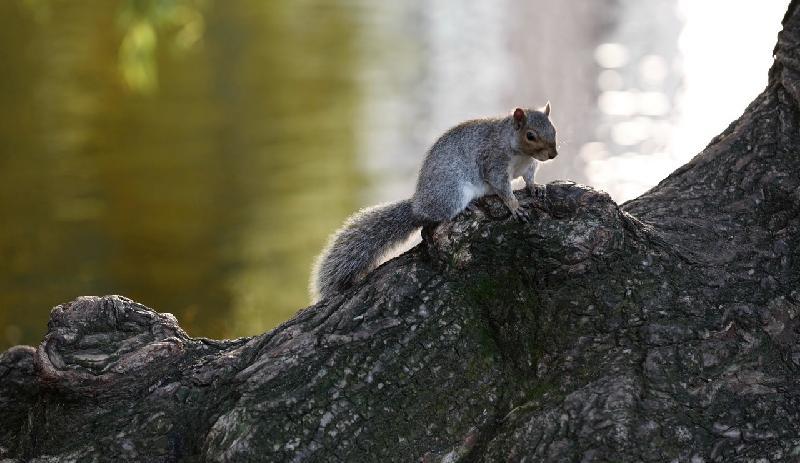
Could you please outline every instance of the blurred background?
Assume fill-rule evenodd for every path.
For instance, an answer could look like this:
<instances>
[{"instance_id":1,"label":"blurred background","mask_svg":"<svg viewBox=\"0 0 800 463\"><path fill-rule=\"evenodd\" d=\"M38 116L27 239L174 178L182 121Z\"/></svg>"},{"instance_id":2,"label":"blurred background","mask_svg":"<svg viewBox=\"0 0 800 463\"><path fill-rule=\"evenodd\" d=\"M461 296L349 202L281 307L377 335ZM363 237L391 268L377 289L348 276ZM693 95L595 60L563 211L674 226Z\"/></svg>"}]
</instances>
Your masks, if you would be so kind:
<instances>
[{"instance_id":1,"label":"blurred background","mask_svg":"<svg viewBox=\"0 0 800 463\"><path fill-rule=\"evenodd\" d=\"M307 304L308 268L330 232L359 207L411 195L417 168L428 146L447 128L469 118L507 113L516 106L540 106L550 99L560 140L560 156L543 169L537 180L570 179L606 190L620 203L642 193L702 149L709 139L726 127L765 86L772 50L788 0L737 2L722 0L495 0L412 0L396 3L353 0L1 0L0 5L0 350L19 343L37 344L45 332L50 307L82 295L123 294L163 312L173 312L190 335L221 338L258 334L280 323Z\"/></svg>"}]
</instances>

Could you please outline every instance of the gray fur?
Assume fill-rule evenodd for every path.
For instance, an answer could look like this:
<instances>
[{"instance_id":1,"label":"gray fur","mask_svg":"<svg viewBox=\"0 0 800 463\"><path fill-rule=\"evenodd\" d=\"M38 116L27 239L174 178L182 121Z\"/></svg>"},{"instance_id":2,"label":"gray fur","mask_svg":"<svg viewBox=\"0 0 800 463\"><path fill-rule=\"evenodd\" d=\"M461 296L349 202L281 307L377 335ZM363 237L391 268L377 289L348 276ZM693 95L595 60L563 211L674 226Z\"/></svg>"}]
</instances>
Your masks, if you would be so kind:
<instances>
[{"instance_id":1,"label":"gray fur","mask_svg":"<svg viewBox=\"0 0 800 463\"><path fill-rule=\"evenodd\" d=\"M380 258L395 245L405 240L418 228L422 225L413 214L411 200L407 200L365 208L349 217L338 231L332 235L325 249L318 258L312 273L311 292L314 297L318 295L324 298L343 290L362 278L378 264Z\"/></svg>"},{"instance_id":2,"label":"gray fur","mask_svg":"<svg viewBox=\"0 0 800 463\"><path fill-rule=\"evenodd\" d=\"M511 188L511 180L519 176L523 177L528 188L534 189L534 175L538 162L554 158L557 154L555 129L549 119L549 102L544 111L517 109L514 116L467 121L449 130L438 139L429 150L420 171L415 193L410 199L364 209L351 216L329 240L328 244L316 261L311 277L311 294L313 299L325 298L351 287L379 264L380 258L396 245L405 240L424 223L436 223L449 220L465 209L472 200L490 194L498 195L515 217L525 217ZM528 140L528 132L535 140Z\"/></svg>"}]
</instances>

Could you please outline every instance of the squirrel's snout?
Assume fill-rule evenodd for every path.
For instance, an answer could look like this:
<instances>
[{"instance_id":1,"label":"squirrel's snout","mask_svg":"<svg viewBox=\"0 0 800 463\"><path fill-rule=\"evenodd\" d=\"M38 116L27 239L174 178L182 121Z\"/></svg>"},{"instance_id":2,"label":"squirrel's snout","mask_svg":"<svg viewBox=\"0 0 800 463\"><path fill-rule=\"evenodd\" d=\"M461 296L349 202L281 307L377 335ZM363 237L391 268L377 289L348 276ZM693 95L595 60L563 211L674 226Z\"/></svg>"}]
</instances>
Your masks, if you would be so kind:
<instances>
[{"instance_id":1,"label":"squirrel's snout","mask_svg":"<svg viewBox=\"0 0 800 463\"><path fill-rule=\"evenodd\" d=\"M558 154L556 150L554 149L555 150L551 150L548 155L549 157L549 159L554 159Z\"/></svg>"}]
</instances>

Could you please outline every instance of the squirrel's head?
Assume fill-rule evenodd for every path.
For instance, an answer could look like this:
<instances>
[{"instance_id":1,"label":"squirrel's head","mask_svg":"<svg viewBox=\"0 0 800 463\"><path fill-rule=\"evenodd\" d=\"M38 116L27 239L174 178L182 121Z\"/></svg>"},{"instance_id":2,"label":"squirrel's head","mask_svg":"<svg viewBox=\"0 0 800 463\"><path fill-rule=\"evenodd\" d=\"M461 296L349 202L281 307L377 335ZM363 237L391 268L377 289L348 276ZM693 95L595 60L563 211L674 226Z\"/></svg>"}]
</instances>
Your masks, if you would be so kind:
<instances>
[{"instance_id":1,"label":"squirrel's head","mask_svg":"<svg viewBox=\"0 0 800 463\"><path fill-rule=\"evenodd\" d=\"M517 139L517 147L524 153L531 156L540 161L545 161L557 157L556 138L556 130L549 118L551 106L549 100L543 109L539 110L516 108L513 113L513 122Z\"/></svg>"}]
</instances>

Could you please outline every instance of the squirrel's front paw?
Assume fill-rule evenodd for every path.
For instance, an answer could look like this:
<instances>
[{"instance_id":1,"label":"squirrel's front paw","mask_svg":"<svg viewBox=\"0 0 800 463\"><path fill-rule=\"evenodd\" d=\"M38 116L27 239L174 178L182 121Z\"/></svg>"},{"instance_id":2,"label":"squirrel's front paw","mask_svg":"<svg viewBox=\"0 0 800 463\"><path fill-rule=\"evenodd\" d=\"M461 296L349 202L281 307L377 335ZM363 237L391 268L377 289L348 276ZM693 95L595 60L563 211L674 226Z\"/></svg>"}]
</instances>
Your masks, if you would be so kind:
<instances>
[{"instance_id":1,"label":"squirrel's front paw","mask_svg":"<svg viewBox=\"0 0 800 463\"><path fill-rule=\"evenodd\" d=\"M528 212L524 210L520 207L515 211L512 212L512 216L517 220L521 222L528 222L530 219Z\"/></svg>"},{"instance_id":2,"label":"squirrel's front paw","mask_svg":"<svg viewBox=\"0 0 800 463\"><path fill-rule=\"evenodd\" d=\"M527 188L533 198L543 202L547 199L547 190L546 185L537 184L527 185Z\"/></svg>"},{"instance_id":3,"label":"squirrel's front paw","mask_svg":"<svg viewBox=\"0 0 800 463\"><path fill-rule=\"evenodd\" d=\"M519 221L523 222L527 222L530 218L527 211L520 206L519 201L514 197L507 205L512 217Z\"/></svg>"}]
</instances>

